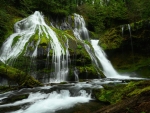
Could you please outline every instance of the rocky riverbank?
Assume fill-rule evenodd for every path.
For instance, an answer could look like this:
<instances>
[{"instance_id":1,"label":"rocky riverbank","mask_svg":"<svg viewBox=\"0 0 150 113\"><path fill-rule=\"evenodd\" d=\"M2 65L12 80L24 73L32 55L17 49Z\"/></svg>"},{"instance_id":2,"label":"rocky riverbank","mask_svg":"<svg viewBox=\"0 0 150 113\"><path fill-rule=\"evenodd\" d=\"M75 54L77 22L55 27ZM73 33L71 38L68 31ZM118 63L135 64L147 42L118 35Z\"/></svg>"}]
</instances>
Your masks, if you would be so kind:
<instances>
[{"instance_id":1,"label":"rocky riverbank","mask_svg":"<svg viewBox=\"0 0 150 113\"><path fill-rule=\"evenodd\" d=\"M129 84L122 86L117 86L112 89L110 86L101 90L100 89L98 93L97 91L97 98L101 101L106 102L111 104L106 106L105 106L99 109L98 111L92 113L149 113L150 109L149 107L150 105L150 82L148 79L148 81L130 82Z\"/></svg>"}]
</instances>

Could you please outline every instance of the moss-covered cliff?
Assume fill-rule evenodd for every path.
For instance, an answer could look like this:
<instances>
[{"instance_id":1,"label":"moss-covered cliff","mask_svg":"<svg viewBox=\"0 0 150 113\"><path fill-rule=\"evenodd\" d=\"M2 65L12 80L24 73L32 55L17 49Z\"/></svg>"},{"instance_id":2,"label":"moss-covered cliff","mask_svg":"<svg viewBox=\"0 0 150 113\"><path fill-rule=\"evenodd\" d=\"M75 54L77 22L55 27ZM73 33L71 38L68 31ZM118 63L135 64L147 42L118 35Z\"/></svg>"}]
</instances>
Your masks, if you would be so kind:
<instances>
[{"instance_id":1,"label":"moss-covered cliff","mask_svg":"<svg viewBox=\"0 0 150 113\"><path fill-rule=\"evenodd\" d=\"M108 56L112 63L115 67L116 68L121 71L125 70L126 71L130 71L137 70L141 75L141 73L138 69L141 67L149 65L150 61L149 57L150 55L149 53L150 49L149 43L150 41L150 37L149 39L150 34L149 19L145 19L147 20L141 20L141 21L129 24L122 25L111 29L106 31L100 38L100 42L99 43L105 50ZM148 74L147 76L149 76Z\"/></svg>"}]
</instances>

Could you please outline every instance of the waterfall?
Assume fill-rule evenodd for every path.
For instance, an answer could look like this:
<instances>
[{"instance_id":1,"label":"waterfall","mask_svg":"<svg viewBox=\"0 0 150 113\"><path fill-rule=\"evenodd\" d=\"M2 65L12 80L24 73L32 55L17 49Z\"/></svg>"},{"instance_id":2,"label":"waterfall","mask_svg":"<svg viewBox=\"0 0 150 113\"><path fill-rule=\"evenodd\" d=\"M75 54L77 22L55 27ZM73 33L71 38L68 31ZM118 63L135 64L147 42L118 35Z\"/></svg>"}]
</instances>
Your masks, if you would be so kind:
<instances>
[{"instance_id":1,"label":"waterfall","mask_svg":"<svg viewBox=\"0 0 150 113\"><path fill-rule=\"evenodd\" d=\"M113 67L110 61L106 58L106 54L105 53L102 49L98 44L99 40L91 40L91 43L94 49L96 57L97 57L102 66L103 70L104 73L107 78L113 78L122 79L126 79L131 78L127 75L120 75Z\"/></svg>"},{"instance_id":2,"label":"waterfall","mask_svg":"<svg viewBox=\"0 0 150 113\"><path fill-rule=\"evenodd\" d=\"M89 45L88 45L83 41L86 40L90 42L89 34L87 29L86 26L84 19L81 15L75 14L74 15L74 21L75 27L73 31L74 34L77 40L81 41L83 43L86 50L90 56L93 63L99 68L99 65L97 60L94 54Z\"/></svg>"},{"instance_id":3,"label":"waterfall","mask_svg":"<svg viewBox=\"0 0 150 113\"><path fill-rule=\"evenodd\" d=\"M130 35L130 39L131 43L130 41L131 45L131 48L133 60L133 66L135 64L134 60L134 56L133 43L131 33L131 28L130 24L128 24L128 28Z\"/></svg>"},{"instance_id":4,"label":"waterfall","mask_svg":"<svg viewBox=\"0 0 150 113\"><path fill-rule=\"evenodd\" d=\"M74 71L75 79L76 82L79 82L78 71L79 70L75 67Z\"/></svg>"},{"instance_id":5,"label":"waterfall","mask_svg":"<svg viewBox=\"0 0 150 113\"><path fill-rule=\"evenodd\" d=\"M123 36L124 30L124 26L122 24L121 28L122 32L122 38Z\"/></svg>"},{"instance_id":6,"label":"waterfall","mask_svg":"<svg viewBox=\"0 0 150 113\"><path fill-rule=\"evenodd\" d=\"M102 49L98 44L98 40L91 40L91 43L94 49L95 53L95 54L100 62L101 62L104 72L104 73L106 76L106 77L110 78L115 77L113 78L117 77L121 77L120 76L115 70L108 59L107 60L106 55Z\"/></svg>"},{"instance_id":7,"label":"waterfall","mask_svg":"<svg viewBox=\"0 0 150 113\"><path fill-rule=\"evenodd\" d=\"M111 78L115 78L117 77L122 78L120 77L124 77L126 76L122 76L117 73L110 62L106 57L106 56L105 52L101 49L102 48L98 46L98 40L92 40L90 41L90 40L87 28L86 27L85 21L84 21L83 17L77 14L74 14L74 18L75 26L74 30L73 30L75 37L83 43L86 50L90 56L92 61L99 70L100 66L99 63L100 63L103 69L103 71L106 77ZM92 47L93 45L94 53L91 49L91 48L83 41L86 40L90 42L91 42Z\"/></svg>"},{"instance_id":8,"label":"waterfall","mask_svg":"<svg viewBox=\"0 0 150 113\"><path fill-rule=\"evenodd\" d=\"M15 33L10 36L4 43L1 49L0 58L1 61L5 63L10 62L11 62L22 54L25 56L28 56L32 58L30 59L36 58L38 54L38 49L43 40L46 40L49 46L48 45L47 50L51 50L53 51L52 58L52 63L54 68L54 72L51 74L55 75L55 77L50 79L52 83L53 82L58 82L65 81L68 73L68 58L69 54L68 49L68 43L66 43L66 48L64 49L58 38L55 32L45 23L44 18L44 17L40 12L36 11L35 13L28 17L18 22L14 25ZM47 51L47 57L49 57L49 51ZM28 48L32 48L32 51ZM34 39L32 38L35 37ZM36 36L37 34L37 38Z\"/></svg>"},{"instance_id":9,"label":"waterfall","mask_svg":"<svg viewBox=\"0 0 150 113\"><path fill-rule=\"evenodd\" d=\"M81 41L85 40L89 41L89 36L88 31L86 27L86 25L84 19L81 15L75 13L74 16L74 22L75 26L73 31L76 38Z\"/></svg>"},{"instance_id":10,"label":"waterfall","mask_svg":"<svg viewBox=\"0 0 150 113\"><path fill-rule=\"evenodd\" d=\"M46 82L62 82L67 80L67 78L69 71L68 63L69 57L69 49L68 51L69 46L68 37L63 34L63 36L59 37L58 36L54 30L45 23L44 18L44 17L40 12L36 11L35 13L28 17L22 20L17 22L14 26L15 32L6 40L2 46L0 55L0 59L3 63L7 64L14 63L18 57L22 56L29 57L31 60L31 65L30 74L37 78L37 75L36 70L38 62L36 59L37 58L43 55L45 55L45 68L52 71L43 76ZM84 18L81 15L74 13L74 26L68 22L63 21L63 26L65 26L65 28L59 27L59 29L70 29L72 30L77 41L81 42L89 55L92 61L92 62L97 70L100 70L101 65L102 65L104 72L104 74L108 77L115 77L120 75L114 70L114 69L110 62L108 61L100 47L98 47L97 43L99 42L95 41L90 41L88 30L87 30ZM80 81L79 80L77 69L75 69L74 72L75 77L76 81ZM94 46L91 49L90 43ZM51 63L49 63L50 59L51 56ZM69 18L68 21L72 22ZM44 43L44 46L41 45ZM93 50L94 47L94 52Z\"/></svg>"},{"instance_id":11,"label":"waterfall","mask_svg":"<svg viewBox=\"0 0 150 113\"><path fill-rule=\"evenodd\" d=\"M97 69L100 69L99 61L97 59L94 52L93 52L91 48L87 43L86 45L85 40L89 42L90 42L90 39L88 31L86 27L85 21L83 17L80 15L75 13L74 16L74 22L75 26L73 30L73 32L77 40L79 40L84 46L84 47L89 55L94 65Z\"/></svg>"}]
</instances>

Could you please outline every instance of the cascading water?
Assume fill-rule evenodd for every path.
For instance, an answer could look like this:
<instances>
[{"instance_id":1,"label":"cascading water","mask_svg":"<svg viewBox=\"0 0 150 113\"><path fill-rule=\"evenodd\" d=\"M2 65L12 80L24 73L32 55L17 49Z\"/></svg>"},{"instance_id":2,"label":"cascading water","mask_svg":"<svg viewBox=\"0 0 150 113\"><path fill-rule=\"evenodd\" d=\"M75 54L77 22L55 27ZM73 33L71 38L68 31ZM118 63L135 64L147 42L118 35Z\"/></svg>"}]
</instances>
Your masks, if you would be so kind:
<instances>
[{"instance_id":1,"label":"cascading water","mask_svg":"<svg viewBox=\"0 0 150 113\"><path fill-rule=\"evenodd\" d=\"M104 74L107 76L105 77L112 78L120 77L120 76L115 70L111 64L109 60L107 60L106 55L102 49L98 44L98 41L100 40L91 40L91 43L94 49L95 53L95 54L100 62L101 62L104 72Z\"/></svg>"},{"instance_id":2,"label":"cascading water","mask_svg":"<svg viewBox=\"0 0 150 113\"><path fill-rule=\"evenodd\" d=\"M75 27L73 31L74 34L77 39L78 40L82 42L83 43L86 50L90 56L92 61L96 66L98 69L99 67L99 65L97 60L96 57L93 52L89 46L90 45L88 45L83 41L86 40L90 42L89 34L87 29L86 26L84 19L81 15L75 14L74 15L74 21Z\"/></svg>"},{"instance_id":3,"label":"cascading water","mask_svg":"<svg viewBox=\"0 0 150 113\"><path fill-rule=\"evenodd\" d=\"M124 26L121 26L122 34L122 38L123 36L124 30Z\"/></svg>"},{"instance_id":4,"label":"cascading water","mask_svg":"<svg viewBox=\"0 0 150 113\"><path fill-rule=\"evenodd\" d=\"M89 36L88 31L86 27L86 25L84 19L81 15L75 13L74 16L74 22L75 26L73 31L76 38L81 41L85 40L89 41Z\"/></svg>"},{"instance_id":5,"label":"cascading water","mask_svg":"<svg viewBox=\"0 0 150 113\"><path fill-rule=\"evenodd\" d=\"M47 41L48 45L51 45L46 48L48 50L52 50L53 52L52 59L52 63L54 68L54 72L51 74L56 76L50 79L51 82L58 82L65 81L68 73L68 58L69 54L68 49L68 43L66 43L66 47L65 50L59 41L57 36L55 32L45 23L43 15L39 12L37 10L34 14L16 23L14 27L15 27L15 33L13 34L6 40L1 49L0 58L1 61L8 64L18 57L19 55L24 54L24 56L28 56L32 58L36 58L38 56L39 52L38 50L40 46L40 42L41 44L43 40L48 40ZM49 57L50 51L47 51L47 57ZM38 35L37 36L35 39L32 39L34 35ZM22 52L26 51L25 52L25 53Z\"/></svg>"},{"instance_id":6,"label":"cascading water","mask_svg":"<svg viewBox=\"0 0 150 113\"><path fill-rule=\"evenodd\" d=\"M90 101L91 99L91 94L89 93L85 90L78 87L75 87L79 89L75 91L76 95L71 94L70 90L65 89L61 90L59 90L59 88L55 91L53 91L49 92L50 91L52 87L46 87L46 89L43 88L43 92L44 91L48 93L45 93L38 90L42 90L41 88L40 88L35 92L30 92L26 91L26 93L30 93L29 94L28 98L22 100L18 100L15 102L11 103L7 103L0 105L0 109L10 107L8 108L19 107L16 109L10 109L11 112L8 113L57 113L57 111L68 109L74 106L78 103L86 103ZM9 94L0 95L0 101L6 98L5 96L11 96L11 93L7 93ZM20 90L20 91L16 92L19 93L25 92ZM14 95L17 95L15 92L14 93ZM22 106L20 109L19 106Z\"/></svg>"},{"instance_id":7,"label":"cascading water","mask_svg":"<svg viewBox=\"0 0 150 113\"><path fill-rule=\"evenodd\" d=\"M78 71L79 70L75 67L74 71L75 79L76 82L79 82Z\"/></svg>"},{"instance_id":8,"label":"cascading water","mask_svg":"<svg viewBox=\"0 0 150 113\"><path fill-rule=\"evenodd\" d=\"M132 54L133 60L133 66L135 64L134 60L134 56L133 43L131 33L131 28L130 24L128 24L128 28L130 35L131 47Z\"/></svg>"},{"instance_id":9,"label":"cascading water","mask_svg":"<svg viewBox=\"0 0 150 113\"><path fill-rule=\"evenodd\" d=\"M86 27L85 22L82 16L78 15L79 14L74 14L75 18L74 16L75 22L75 29L73 31L76 38L82 42L83 42L84 46L86 50L89 54L93 62L96 66L98 68L100 68L99 64L100 62L103 68L103 71L106 77L111 78L120 78L122 77L127 78L124 76L122 76L117 73L110 62L106 57L105 53L104 52L101 48L101 47L98 46L98 40L92 40L90 41L90 40L87 28ZM83 41L85 40L89 40L87 41L91 42L92 47L93 45L94 52L90 50L92 49Z\"/></svg>"}]
</instances>

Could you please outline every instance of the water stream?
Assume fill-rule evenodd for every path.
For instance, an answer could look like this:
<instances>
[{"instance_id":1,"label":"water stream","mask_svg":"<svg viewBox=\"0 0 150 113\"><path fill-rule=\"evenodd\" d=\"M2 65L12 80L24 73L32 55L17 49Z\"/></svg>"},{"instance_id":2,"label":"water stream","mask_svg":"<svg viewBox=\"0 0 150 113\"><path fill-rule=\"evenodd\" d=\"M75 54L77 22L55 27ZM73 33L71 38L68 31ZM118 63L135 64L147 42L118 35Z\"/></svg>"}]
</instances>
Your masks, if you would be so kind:
<instances>
[{"instance_id":1,"label":"water stream","mask_svg":"<svg viewBox=\"0 0 150 113\"><path fill-rule=\"evenodd\" d=\"M105 53L102 49L98 44L99 40L91 40L91 43L94 49L95 53L95 54L102 65L104 74L105 74L107 78L119 78L117 79L122 78L129 78L129 76L120 75L113 67L111 63L107 58Z\"/></svg>"},{"instance_id":2,"label":"water stream","mask_svg":"<svg viewBox=\"0 0 150 113\"><path fill-rule=\"evenodd\" d=\"M87 108L85 109L82 109L82 112L86 112L86 109L91 110L88 107L92 106L96 111L99 107L98 108L94 108L94 104L99 105L101 104L97 102L92 94L92 90L94 89L98 89L103 88L102 85L105 84L111 83L116 84L120 83L123 81L115 80L111 80L107 79L105 80L99 79L95 80L97 79L89 81L88 82L70 83L62 85L63 84L57 84L49 86L33 88L26 88L19 90L9 92L2 94L0 94L0 111L2 111L4 113L67 113L73 113L74 110L74 113L81 107L85 106L86 103ZM10 102L9 99L10 98L14 98L15 96L19 96L22 95L28 95L28 97L24 99L20 100L15 100L14 102ZM88 113L92 112L92 110L88 112Z\"/></svg>"}]
</instances>

